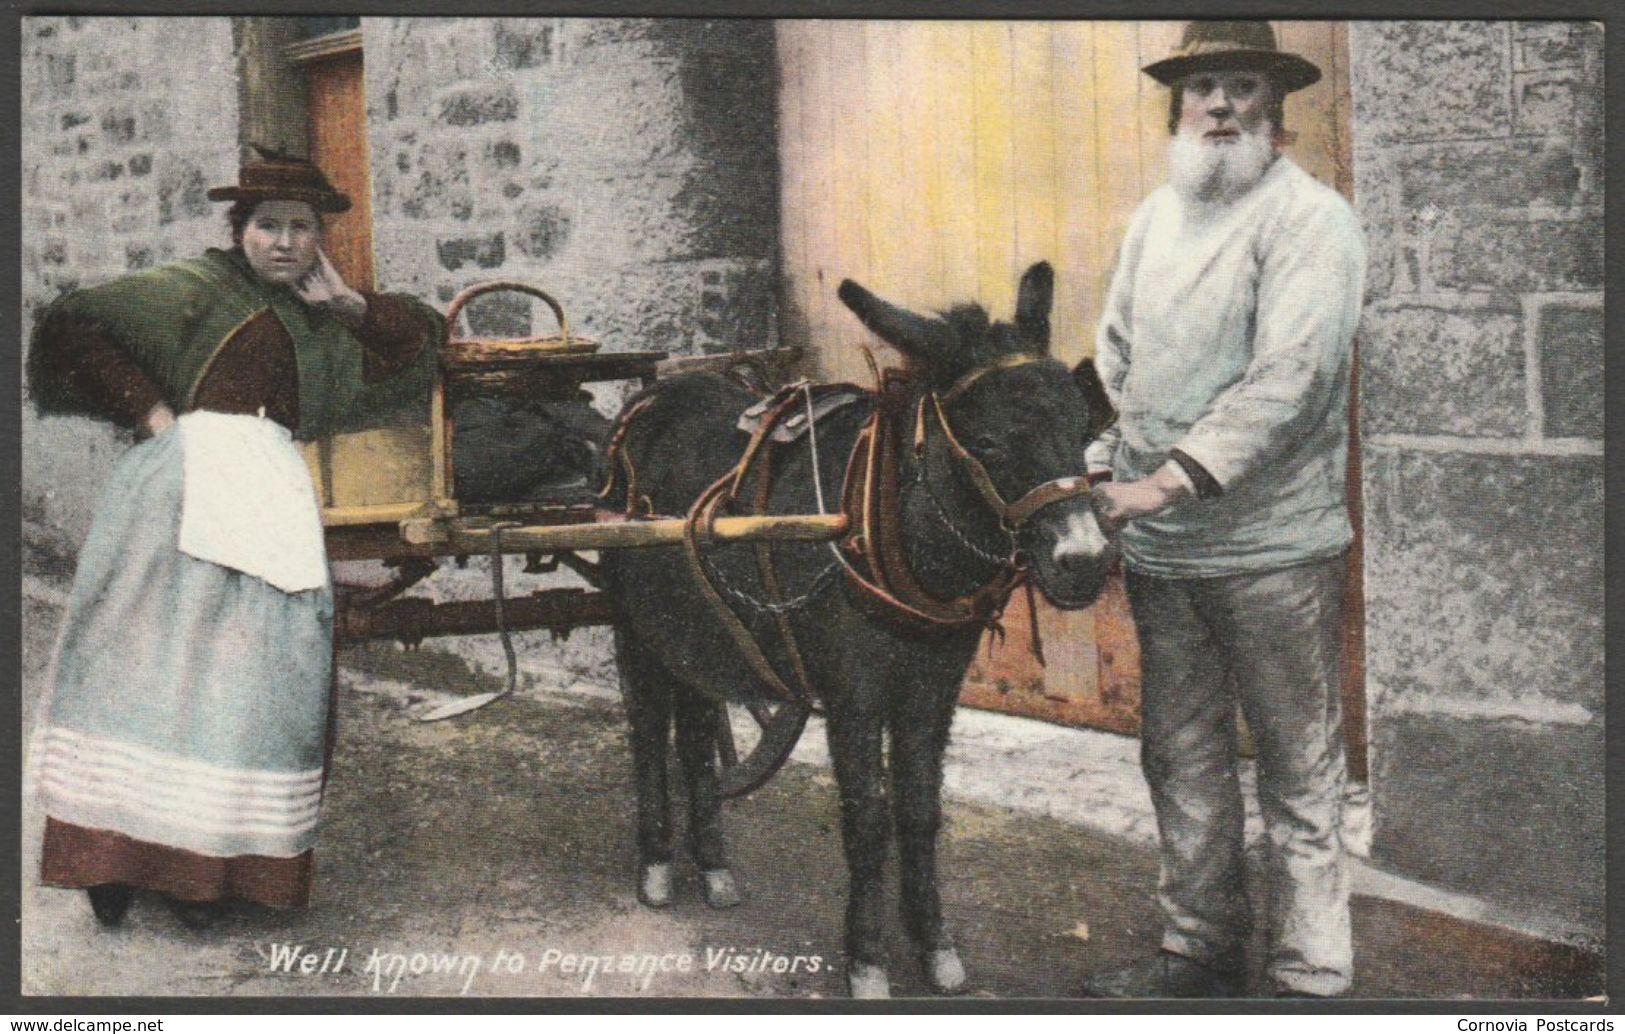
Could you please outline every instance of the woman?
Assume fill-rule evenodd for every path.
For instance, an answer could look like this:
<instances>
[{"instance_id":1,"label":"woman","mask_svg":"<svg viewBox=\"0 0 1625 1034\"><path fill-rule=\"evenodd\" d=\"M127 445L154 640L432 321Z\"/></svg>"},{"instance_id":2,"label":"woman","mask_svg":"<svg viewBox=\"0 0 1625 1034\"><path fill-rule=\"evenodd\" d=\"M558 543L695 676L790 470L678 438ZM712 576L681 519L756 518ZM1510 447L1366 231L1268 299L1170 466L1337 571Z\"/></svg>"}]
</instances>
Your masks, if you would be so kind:
<instances>
[{"instance_id":1,"label":"woman","mask_svg":"<svg viewBox=\"0 0 1625 1034\"><path fill-rule=\"evenodd\" d=\"M312 163L277 156L245 164L235 185L210 190L210 200L229 200L234 247L67 295L41 316L27 357L31 392L42 411L96 415L146 436L117 462L81 554L64 626L53 696L41 726L39 780L46 813L42 882L87 891L96 917L107 926L119 924L137 888L160 892L184 923L207 926L230 898L283 908L306 904L313 870L312 847L324 777L331 680L332 600L314 487L293 441L372 424L402 405L425 404L444 330L440 315L409 297L353 291L321 252L321 216L351 206Z\"/></svg>"}]
</instances>

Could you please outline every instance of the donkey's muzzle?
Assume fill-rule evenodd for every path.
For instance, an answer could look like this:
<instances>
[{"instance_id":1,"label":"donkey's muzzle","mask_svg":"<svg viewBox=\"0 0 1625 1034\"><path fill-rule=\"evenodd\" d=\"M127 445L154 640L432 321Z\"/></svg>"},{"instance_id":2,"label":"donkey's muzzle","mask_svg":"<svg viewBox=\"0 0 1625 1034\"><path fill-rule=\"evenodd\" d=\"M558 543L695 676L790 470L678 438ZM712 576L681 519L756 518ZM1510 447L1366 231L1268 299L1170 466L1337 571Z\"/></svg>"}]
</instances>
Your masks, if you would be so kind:
<instances>
[{"instance_id":1,"label":"donkey's muzzle","mask_svg":"<svg viewBox=\"0 0 1625 1034\"><path fill-rule=\"evenodd\" d=\"M1075 609L1091 604L1102 590L1108 573L1117 559L1118 549L1102 531L1093 511L1087 505L1075 505L1060 508L1036 521L1030 541L1031 568L1039 589L1051 603L1063 609Z\"/></svg>"}]
</instances>

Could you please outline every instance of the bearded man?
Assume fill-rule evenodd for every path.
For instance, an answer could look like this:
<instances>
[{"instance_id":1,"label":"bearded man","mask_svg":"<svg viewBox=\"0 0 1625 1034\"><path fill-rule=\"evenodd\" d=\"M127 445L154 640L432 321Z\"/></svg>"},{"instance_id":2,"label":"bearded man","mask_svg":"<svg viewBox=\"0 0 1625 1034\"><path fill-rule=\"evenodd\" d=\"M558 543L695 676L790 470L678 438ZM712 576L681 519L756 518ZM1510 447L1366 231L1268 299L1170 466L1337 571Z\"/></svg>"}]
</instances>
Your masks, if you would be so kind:
<instances>
[{"instance_id":1,"label":"bearded man","mask_svg":"<svg viewBox=\"0 0 1625 1034\"><path fill-rule=\"evenodd\" d=\"M1258 748L1258 795L1267 833L1269 954L1262 967L1276 995L1323 996L1345 991L1353 974L1348 889L1340 825L1346 765L1338 696L1344 564L1352 536L1345 491L1351 350L1363 289L1365 246L1348 202L1284 157L1283 97L1321 78L1312 62L1280 50L1265 22L1198 22L1188 25L1179 54L1143 70L1172 90L1170 180L1140 205L1127 232L1098 332L1096 362L1120 422L1091 449L1091 468L1109 469L1114 479L1095 488L1096 516L1123 549L1128 592L1142 652L1142 764L1158 819L1161 862L1158 900L1167 918L1158 958L1091 980L1085 992L1098 997L1227 997L1245 991L1243 951L1253 918L1244 880L1243 802L1238 778L1237 703Z\"/></svg>"}]
</instances>

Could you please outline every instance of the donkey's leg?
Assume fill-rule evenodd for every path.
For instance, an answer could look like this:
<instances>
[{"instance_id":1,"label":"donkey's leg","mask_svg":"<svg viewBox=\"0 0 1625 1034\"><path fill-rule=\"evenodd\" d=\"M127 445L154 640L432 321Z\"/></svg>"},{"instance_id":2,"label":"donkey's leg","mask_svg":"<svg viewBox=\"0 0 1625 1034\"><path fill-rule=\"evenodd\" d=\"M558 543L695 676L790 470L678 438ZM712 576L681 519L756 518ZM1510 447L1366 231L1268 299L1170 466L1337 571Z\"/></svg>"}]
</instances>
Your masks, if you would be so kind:
<instances>
[{"instance_id":1,"label":"donkey's leg","mask_svg":"<svg viewBox=\"0 0 1625 1034\"><path fill-rule=\"evenodd\" d=\"M734 876L728 867L721 815L721 800L716 763L716 738L720 722L727 720L724 705L686 688L676 691L676 742L687 790L689 806L688 840L690 851L700 869L707 903L714 908L734 907L742 901Z\"/></svg>"},{"instance_id":2,"label":"donkey's leg","mask_svg":"<svg viewBox=\"0 0 1625 1034\"><path fill-rule=\"evenodd\" d=\"M626 630L617 626L614 633L615 651L623 692L623 701L628 716L637 806L639 869L637 895L650 908L670 905L672 893L672 850L667 773L668 745L672 720L673 679L655 657Z\"/></svg>"},{"instance_id":3,"label":"donkey's leg","mask_svg":"<svg viewBox=\"0 0 1625 1034\"><path fill-rule=\"evenodd\" d=\"M936 867L936 851L942 816L940 798L944 755L957 692L946 692L942 685L916 684L893 696L891 769L893 798L899 842L901 909L905 929L918 947L927 979L939 992L956 990L965 982L965 972L951 939L944 930ZM944 681L951 691L957 689L950 679Z\"/></svg>"},{"instance_id":4,"label":"donkey's leg","mask_svg":"<svg viewBox=\"0 0 1625 1034\"><path fill-rule=\"evenodd\" d=\"M884 717L878 686L860 684L874 679L873 675L857 678L829 707L827 726L830 752L840 793L843 845L850 877L845 940L849 988L854 998L889 997L883 941L884 870L889 834L883 751Z\"/></svg>"}]
</instances>

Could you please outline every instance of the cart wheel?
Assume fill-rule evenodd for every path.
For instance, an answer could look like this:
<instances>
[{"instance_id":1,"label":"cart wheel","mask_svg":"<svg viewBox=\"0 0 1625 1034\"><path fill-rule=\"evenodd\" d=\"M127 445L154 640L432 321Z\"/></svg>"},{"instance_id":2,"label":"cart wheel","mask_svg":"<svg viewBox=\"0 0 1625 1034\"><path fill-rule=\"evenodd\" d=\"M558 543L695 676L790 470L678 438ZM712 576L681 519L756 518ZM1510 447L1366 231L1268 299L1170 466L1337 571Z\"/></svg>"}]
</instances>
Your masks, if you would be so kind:
<instances>
[{"instance_id":1,"label":"cart wheel","mask_svg":"<svg viewBox=\"0 0 1625 1034\"><path fill-rule=\"evenodd\" d=\"M720 792L725 799L748 794L766 783L784 764L799 738L811 712L805 705L780 702L753 701L747 704L733 704L723 709L716 733L718 754L721 765L719 774Z\"/></svg>"}]
</instances>

